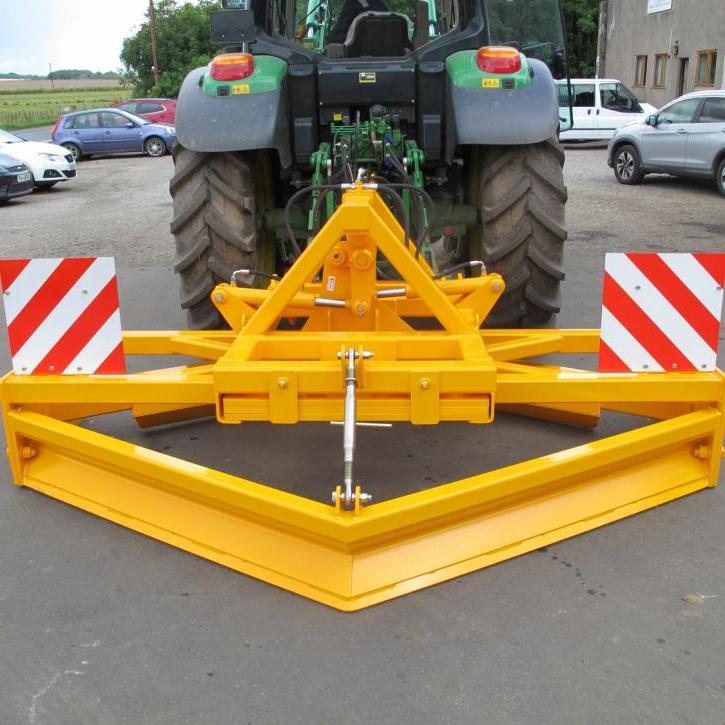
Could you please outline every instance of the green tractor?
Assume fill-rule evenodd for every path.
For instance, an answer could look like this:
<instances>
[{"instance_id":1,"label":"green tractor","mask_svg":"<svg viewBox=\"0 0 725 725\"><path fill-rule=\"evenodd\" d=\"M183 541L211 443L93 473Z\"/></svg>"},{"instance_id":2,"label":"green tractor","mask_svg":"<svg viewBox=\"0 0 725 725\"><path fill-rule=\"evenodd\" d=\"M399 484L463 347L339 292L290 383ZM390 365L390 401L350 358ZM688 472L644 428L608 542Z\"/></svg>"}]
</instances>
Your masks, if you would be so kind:
<instances>
[{"instance_id":1,"label":"green tractor","mask_svg":"<svg viewBox=\"0 0 725 725\"><path fill-rule=\"evenodd\" d=\"M485 323L497 327L542 326L559 311L567 192L563 182L563 156L557 133L570 122L561 116L554 79L568 75L562 18L558 0L330 0L225 0L223 9L211 15L212 37L225 51L186 77L177 102L176 128L179 142L174 151L175 172L170 187L174 202L173 232L177 249L175 270L181 277L181 303L193 328L219 328L223 322L208 296L218 282L263 286L284 273L334 211L344 187L358 180L379 181L393 210L437 275L478 274L482 266L505 277L506 291ZM381 278L395 275L382 258L377 265Z\"/></svg>"}]
</instances>

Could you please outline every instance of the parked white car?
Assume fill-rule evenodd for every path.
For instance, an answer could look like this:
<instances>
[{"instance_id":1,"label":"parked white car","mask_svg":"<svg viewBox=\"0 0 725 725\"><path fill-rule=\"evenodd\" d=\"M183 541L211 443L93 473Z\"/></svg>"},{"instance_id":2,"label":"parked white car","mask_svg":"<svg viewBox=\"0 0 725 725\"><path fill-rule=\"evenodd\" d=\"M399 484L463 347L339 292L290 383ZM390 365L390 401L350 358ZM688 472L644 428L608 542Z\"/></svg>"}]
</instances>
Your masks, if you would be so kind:
<instances>
[{"instance_id":1,"label":"parked white car","mask_svg":"<svg viewBox=\"0 0 725 725\"><path fill-rule=\"evenodd\" d=\"M573 128L560 132L560 140L565 141L609 140L616 130L630 123L642 123L650 115L656 113L657 109L652 105L639 102L634 93L617 79L593 79L571 79L571 102L573 114ZM564 117L561 126L568 117L569 100L566 79L557 82L559 95L560 115Z\"/></svg>"},{"instance_id":2,"label":"parked white car","mask_svg":"<svg viewBox=\"0 0 725 725\"><path fill-rule=\"evenodd\" d=\"M76 176L76 163L71 153L61 146L49 143L28 141L16 135L0 129L0 153L6 154L23 162L31 171L36 188L41 187L46 188L54 186L58 182L65 181Z\"/></svg>"}]
</instances>

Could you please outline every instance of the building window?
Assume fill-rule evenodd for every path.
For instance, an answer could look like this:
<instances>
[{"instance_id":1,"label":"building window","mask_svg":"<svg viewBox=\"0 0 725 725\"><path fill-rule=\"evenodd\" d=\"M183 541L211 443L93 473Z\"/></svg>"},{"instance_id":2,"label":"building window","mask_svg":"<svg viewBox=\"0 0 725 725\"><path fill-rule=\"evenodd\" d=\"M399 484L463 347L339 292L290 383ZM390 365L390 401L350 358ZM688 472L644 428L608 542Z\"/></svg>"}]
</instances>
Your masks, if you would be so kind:
<instances>
[{"instance_id":1,"label":"building window","mask_svg":"<svg viewBox=\"0 0 725 725\"><path fill-rule=\"evenodd\" d=\"M665 88L666 67L668 56L667 54L655 54L654 73L652 88Z\"/></svg>"},{"instance_id":2,"label":"building window","mask_svg":"<svg viewBox=\"0 0 725 725\"><path fill-rule=\"evenodd\" d=\"M717 51L713 50L706 50L704 51L699 51L697 57L696 86L707 86L711 87L715 85L715 80L717 56Z\"/></svg>"},{"instance_id":3,"label":"building window","mask_svg":"<svg viewBox=\"0 0 725 725\"><path fill-rule=\"evenodd\" d=\"M635 75L634 86L645 86L646 82L647 68L647 55L636 55Z\"/></svg>"}]
</instances>

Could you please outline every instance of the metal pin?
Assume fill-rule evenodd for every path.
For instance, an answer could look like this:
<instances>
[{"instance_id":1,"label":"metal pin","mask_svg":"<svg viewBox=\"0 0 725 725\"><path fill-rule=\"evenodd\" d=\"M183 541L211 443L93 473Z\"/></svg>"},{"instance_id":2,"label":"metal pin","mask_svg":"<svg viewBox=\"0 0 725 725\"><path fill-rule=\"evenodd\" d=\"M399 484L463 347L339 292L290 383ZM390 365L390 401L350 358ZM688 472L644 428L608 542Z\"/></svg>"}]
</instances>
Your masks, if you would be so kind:
<instances>
[{"instance_id":1,"label":"metal pin","mask_svg":"<svg viewBox=\"0 0 725 725\"><path fill-rule=\"evenodd\" d=\"M370 422L366 422L358 421L354 424L358 427L381 428L392 428L392 423ZM340 426L344 425L344 421L330 421L330 424L336 426Z\"/></svg>"},{"instance_id":2,"label":"metal pin","mask_svg":"<svg viewBox=\"0 0 725 725\"><path fill-rule=\"evenodd\" d=\"M396 287L392 288L382 289L377 292L377 297L380 298L396 297L400 296L405 297L407 291L405 287Z\"/></svg>"},{"instance_id":3,"label":"metal pin","mask_svg":"<svg viewBox=\"0 0 725 725\"><path fill-rule=\"evenodd\" d=\"M342 308L346 307L346 303L345 300L333 299L320 297L316 297L314 301L315 306Z\"/></svg>"}]
</instances>

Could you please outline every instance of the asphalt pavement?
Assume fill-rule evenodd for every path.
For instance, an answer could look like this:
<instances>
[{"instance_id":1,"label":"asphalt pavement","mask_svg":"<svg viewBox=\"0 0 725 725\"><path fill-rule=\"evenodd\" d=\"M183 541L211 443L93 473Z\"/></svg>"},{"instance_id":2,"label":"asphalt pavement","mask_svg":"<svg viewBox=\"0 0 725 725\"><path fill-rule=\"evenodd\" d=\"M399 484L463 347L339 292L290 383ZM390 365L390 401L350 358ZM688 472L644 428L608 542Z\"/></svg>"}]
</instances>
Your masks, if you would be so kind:
<instances>
[{"instance_id":1,"label":"asphalt pavement","mask_svg":"<svg viewBox=\"0 0 725 725\"><path fill-rule=\"evenodd\" d=\"M111 524L29 490L14 488L3 462L0 487L0 723L330 723L494 723L723 723L725 719L725 526L725 489L709 490L541 550L355 614L342 614ZM176 329L184 326L172 265L173 241L168 231L170 159L126 157L82 161L77 180L18 200L0 209L0 256L115 255L118 261L122 315L126 329ZM560 326L595 327L599 321L603 256L606 251L725 251L725 202L711 186L655 176L638 188L617 185L600 148L567 151L566 179L570 193L567 277ZM359 473L378 499L592 440L632 425L624 416L606 416L598 433L501 416L493 426L448 425L425 429L397 424L392 431L362 429ZM143 432L124 419L106 425L110 434L317 498L325 497L340 468L340 431L323 425L219 427L212 422ZM3 338L0 359L5 368L10 362Z\"/></svg>"},{"instance_id":2,"label":"asphalt pavement","mask_svg":"<svg viewBox=\"0 0 725 725\"><path fill-rule=\"evenodd\" d=\"M51 132L52 126L43 126L41 127L36 127L11 131L15 134L26 140L30 141L51 142Z\"/></svg>"}]
</instances>

